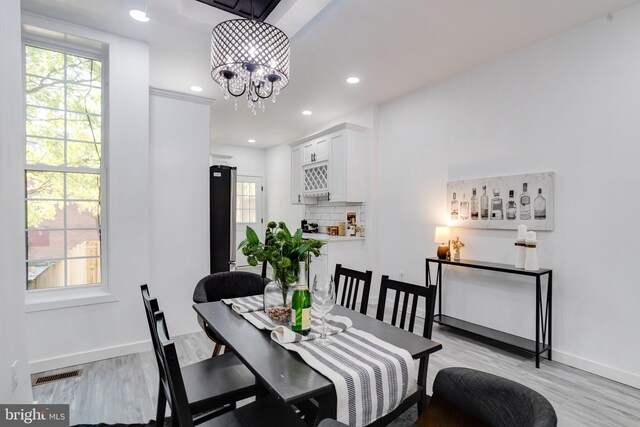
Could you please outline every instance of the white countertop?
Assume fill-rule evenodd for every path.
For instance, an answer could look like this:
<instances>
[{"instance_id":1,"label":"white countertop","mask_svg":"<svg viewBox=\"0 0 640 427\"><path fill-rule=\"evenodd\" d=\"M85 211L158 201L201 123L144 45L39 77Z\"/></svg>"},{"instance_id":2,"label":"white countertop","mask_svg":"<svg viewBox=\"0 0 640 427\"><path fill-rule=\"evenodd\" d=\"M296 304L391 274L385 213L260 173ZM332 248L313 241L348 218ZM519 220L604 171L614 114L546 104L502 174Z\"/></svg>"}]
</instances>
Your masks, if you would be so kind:
<instances>
[{"instance_id":1,"label":"white countertop","mask_svg":"<svg viewBox=\"0 0 640 427\"><path fill-rule=\"evenodd\" d=\"M357 241L361 241L365 239L365 237L338 236L334 236L322 233L303 233L303 238L307 238L325 241L332 242L338 242Z\"/></svg>"}]
</instances>

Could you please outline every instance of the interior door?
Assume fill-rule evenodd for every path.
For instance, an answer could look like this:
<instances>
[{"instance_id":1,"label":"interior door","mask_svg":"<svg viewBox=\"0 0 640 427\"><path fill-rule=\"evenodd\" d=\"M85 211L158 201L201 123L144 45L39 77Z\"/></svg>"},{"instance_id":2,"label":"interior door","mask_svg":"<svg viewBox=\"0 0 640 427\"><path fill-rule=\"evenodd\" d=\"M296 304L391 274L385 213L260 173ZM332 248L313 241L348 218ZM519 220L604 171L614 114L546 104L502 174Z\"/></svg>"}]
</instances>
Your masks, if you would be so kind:
<instances>
[{"instance_id":1,"label":"interior door","mask_svg":"<svg viewBox=\"0 0 640 427\"><path fill-rule=\"evenodd\" d=\"M263 207L264 205L263 177L244 176L238 175L236 183L236 240L238 244L246 238L246 230L247 226L251 227L258 235L261 241L264 241ZM240 267L249 265L246 258L239 249L236 255L236 266Z\"/></svg>"}]
</instances>

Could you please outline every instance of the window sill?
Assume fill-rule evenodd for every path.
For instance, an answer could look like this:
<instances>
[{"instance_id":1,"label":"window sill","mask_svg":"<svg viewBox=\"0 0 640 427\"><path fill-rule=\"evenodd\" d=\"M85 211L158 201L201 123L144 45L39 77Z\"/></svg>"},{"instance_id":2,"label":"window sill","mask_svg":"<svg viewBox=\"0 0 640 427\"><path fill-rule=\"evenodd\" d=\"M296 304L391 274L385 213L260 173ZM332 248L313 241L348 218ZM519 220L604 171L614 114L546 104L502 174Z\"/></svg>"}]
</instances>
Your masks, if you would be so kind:
<instances>
[{"instance_id":1,"label":"window sill","mask_svg":"<svg viewBox=\"0 0 640 427\"><path fill-rule=\"evenodd\" d=\"M68 308L72 307L115 302L119 301L116 297L109 293L105 286L98 289L83 288L75 289L57 289L30 291L25 294L25 313Z\"/></svg>"}]
</instances>

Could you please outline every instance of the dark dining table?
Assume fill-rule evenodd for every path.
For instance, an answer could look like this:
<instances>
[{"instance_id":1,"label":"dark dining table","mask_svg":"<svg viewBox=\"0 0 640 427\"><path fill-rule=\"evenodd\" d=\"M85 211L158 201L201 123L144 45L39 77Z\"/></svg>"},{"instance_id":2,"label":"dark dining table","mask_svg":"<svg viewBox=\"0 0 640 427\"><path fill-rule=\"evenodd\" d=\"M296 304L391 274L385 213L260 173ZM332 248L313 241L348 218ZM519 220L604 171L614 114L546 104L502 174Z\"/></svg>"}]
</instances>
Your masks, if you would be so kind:
<instances>
[{"instance_id":1,"label":"dark dining table","mask_svg":"<svg viewBox=\"0 0 640 427\"><path fill-rule=\"evenodd\" d=\"M266 390L284 405L302 404L312 398L318 403L318 409L314 424L325 418L335 418L336 406L335 389L331 381L305 363L297 353L288 350L271 339L269 331L258 329L222 302L218 301L192 305L194 309L213 333L217 335L224 344L232 349L237 356L253 373ZM441 349L442 345L438 343L341 306L335 305L331 312L334 315L346 316L351 319L355 328L370 333L380 339L408 351L415 360L421 359L418 375L418 385L422 387L422 394L426 394L426 372L429 355ZM424 395L421 400L421 407L427 401Z\"/></svg>"}]
</instances>

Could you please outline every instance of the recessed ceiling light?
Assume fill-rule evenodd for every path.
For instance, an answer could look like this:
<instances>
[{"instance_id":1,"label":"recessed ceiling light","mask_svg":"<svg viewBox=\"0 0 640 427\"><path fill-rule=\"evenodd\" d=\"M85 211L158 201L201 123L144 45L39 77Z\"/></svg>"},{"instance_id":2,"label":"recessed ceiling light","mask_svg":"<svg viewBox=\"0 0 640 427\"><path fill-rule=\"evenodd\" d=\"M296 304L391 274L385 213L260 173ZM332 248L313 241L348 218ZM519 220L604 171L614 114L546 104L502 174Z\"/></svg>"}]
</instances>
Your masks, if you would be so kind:
<instances>
[{"instance_id":1,"label":"recessed ceiling light","mask_svg":"<svg viewBox=\"0 0 640 427\"><path fill-rule=\"evenodd\" d=\"M309 110L306 110L302 111L302 114L305 115L311 115L312 113L313 112Z\"/></svg>"},{"instance_id":2,"label":"recessed ceiling light","mask_svg":"<svg viewBox=\"0 0 640 427\"><path fill-rule=\"evenodd\" d=\"M254 139L249 139L248 142L250 143L254 143L257 141Z\"/></svg>"},{"instance_id":3,"label":"recessed ceiling light","mask_svg":"<svg viewBox=\"0 0 640 427\"><path fill-rule=\"evenodd\" d=\"M147 16L145 11L138 9L133 9L129 10L129 15L134 19L140 22L147 22L150 20Z\"/></svg>"},{"instance_id":4,"label":"recessed ceiling light","mask_svg":"<svg viewBox=\"0 0 640 427\"><path fill-rule=\"evenodd\" d=\"M191 86L190 89L195 92L203 92L203 88L199 86Z\"/></svg>"},{"instance_id":5,"label":"recessed ceiling light","mask_svg":"<svg viewBox=\"0 0 640 427\"><path fill-rule=\"evenodd\" d=\"M347 83L352 84L356 84L360 82L360 79L357 77L353 76L346 79Z\"/></svg>"}]
</instances>

